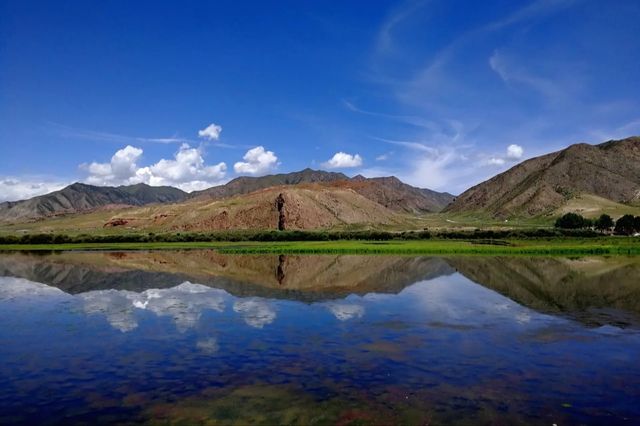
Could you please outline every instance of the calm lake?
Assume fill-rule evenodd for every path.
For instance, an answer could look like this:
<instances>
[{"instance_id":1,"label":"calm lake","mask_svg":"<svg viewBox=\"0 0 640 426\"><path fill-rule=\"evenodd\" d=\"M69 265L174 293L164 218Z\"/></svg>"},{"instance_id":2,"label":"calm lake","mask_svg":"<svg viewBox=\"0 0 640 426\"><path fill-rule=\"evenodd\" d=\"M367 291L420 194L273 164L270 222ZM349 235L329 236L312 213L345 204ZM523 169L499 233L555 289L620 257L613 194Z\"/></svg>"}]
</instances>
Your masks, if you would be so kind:
<instances>
[{"instance_id":1,"label":"calm lake","mask_svg":"<svg viewBox=\"0 0 640 426\"><path fill-rule=\"evenodd\" d=\"M640 257L545 258L541 257L481 257L226 255L208 250L189 251L67 252L48 254L3 253L0 261L0 424L210 423L221 424L542 424L640 424Z\"/></svg>"}]
</instances>

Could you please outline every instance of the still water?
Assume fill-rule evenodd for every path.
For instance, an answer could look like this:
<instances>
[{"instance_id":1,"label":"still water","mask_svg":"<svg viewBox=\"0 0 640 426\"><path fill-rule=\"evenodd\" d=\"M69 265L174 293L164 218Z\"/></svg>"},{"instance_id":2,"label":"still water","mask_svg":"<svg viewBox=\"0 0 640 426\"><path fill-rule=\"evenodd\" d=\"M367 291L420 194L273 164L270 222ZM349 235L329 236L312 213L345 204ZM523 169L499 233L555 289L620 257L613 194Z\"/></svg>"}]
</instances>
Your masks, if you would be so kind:
<instances>
[{"instance_id":1,"label":"still water","mask_svg":"<svg viewBox=\"0 0 640 426\"><path fill-rule=\"evenodd\" d=\"M47 255L0 253L0 424L102 424L106 423L319 424L640 424L640 257L588 258L458 257L223 255L210 250L144 252L66 252Z\"/></svg>"}]
</instances>

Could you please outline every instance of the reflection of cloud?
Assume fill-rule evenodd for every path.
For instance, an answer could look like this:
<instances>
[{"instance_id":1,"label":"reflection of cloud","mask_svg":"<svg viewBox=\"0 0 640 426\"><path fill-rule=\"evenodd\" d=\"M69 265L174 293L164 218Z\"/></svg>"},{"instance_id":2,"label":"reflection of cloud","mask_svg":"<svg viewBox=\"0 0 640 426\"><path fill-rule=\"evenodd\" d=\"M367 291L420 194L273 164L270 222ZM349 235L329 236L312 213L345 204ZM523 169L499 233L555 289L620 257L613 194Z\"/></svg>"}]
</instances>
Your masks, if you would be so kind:
<instances>
[{"instance_id":1,"label":"reflection of cloud","mask_svg":"<svg viewBox=\"0 0 640 426\"><path fill-rule=\"evenodd\" d=\"M473 282L457 274L443 279L439 278L432 280L418 283L402 291L401 294L415 301L423 314L432 322L447 324L480 326L500 322L509 323L528 324L531 320L531 311L526 308L499 294Z\"/></svg>"},{"instance_id":2,"label":"reflection of cloud","mask_svg":"<svg viewBox=\"0 0 640 426\"><path fill-rule=\"evenodd\" d=\"M211 337L211 338L200 340L196 343L196 347L205 353L209 354L213 354L217 352L219 349L219 345L216 338L215 337Z\"/></svg>"},{"instance_id":3,"label":"reflection of cloud","mask_svg":"<svg viewBox=\"0 0 640 426\"><path fill-rule=\"evenodd\" d=\"M133 302L137 294L129 291L106 290L83 293L78 296L84 303L84 311L88 314L100 314L105 315L109 324L122 332L127 332L136 328L138 323L134 315L134 307Z\"/></svg>"},{"instance_id":4,"label":"reflection of cloud","mask_svg":"<svg viewBox=\"0 0 640 426\"><path fill-rule=\"evenodd\" d=\"M355 304L341 303L332 302L325 305L333 314L338 320L343 321L349 320L355 318L360 318L364 315L365 309L363 306Z\"/></svg>"},{"instance_id":5,"label":"reflection of cloud","mask_svg":"<svg viewBox=\"0 0 640 426\"><path fill-rule=\"evenodd\" d=\"M174 320L179 331L183 332L197 324L203 310L210 309L220 312L224 311L224 292L201 285L186 282L175 287L167 289L150 289L141 293L113 290L94 291L78 295L84 302L85 313L94 314L99 313L105 315L112 326L124 332L130 331L137 327L137 322L134 316L134 309L148 310L159 316L169 316Z\"/></svg>"},{"instance_id":6,"label":"reflection of cloud","mask_svg":"<svg viewBox=\"0 0 640 426\"><path fill-rule=\"evenodd\" d=\"M223 312L225 304L222 291L197 284L193 284L188 281L175 287L167 289L152 289L141 292L133 303L136 308L149 310L160 316L169 316L174 320L179 331L183 332L195 326L201 316L203 310L208 309Z\"/></svg>"},{"instance_id":7,"label":"reflection of cloud","mask_svg":"<svg viewBox=\"0 0 640 426\"><path fill-rule=\"evenodd\" d=\"M44 297L63 297L68 295L57 288L48 286L47 285L33 282L21 278L7 277L0 277L0 300L3 301L19 298Z\"/></svg>"},{"instance_id":8,"label":"reflection of cloud","mask_svg":"<svg viewBox=\"0 0 640 426\"><path fill-rule=\"evenodd\" d=\"M249 325L256 328L261 328L273 322L277 315L275 309L266 301L261 299L257 299L253 299L239 300L235 302L233 308L235 312L240 313L243 317L245 322Z\"/></svg>"}]
</instances>

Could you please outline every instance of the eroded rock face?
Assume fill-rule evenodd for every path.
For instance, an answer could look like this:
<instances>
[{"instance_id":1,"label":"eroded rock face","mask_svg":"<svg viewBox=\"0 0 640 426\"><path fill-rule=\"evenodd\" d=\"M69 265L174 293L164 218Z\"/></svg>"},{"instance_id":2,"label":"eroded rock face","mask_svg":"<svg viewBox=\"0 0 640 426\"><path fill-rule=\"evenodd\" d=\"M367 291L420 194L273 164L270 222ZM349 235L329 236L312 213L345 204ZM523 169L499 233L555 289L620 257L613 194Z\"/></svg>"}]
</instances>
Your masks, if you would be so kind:
<instances>
[{"instance_id":1,"label":"eroded rock face","mask_svg":"<svg viewBox=\"0 0 640 426\"><path fill-rule=\"evenodd\" d=\"M284 207L285 201L284 197L282 193L280 193L276 199L276 207L278 211L278 230L285 230L286 222Z\"/></svg>"},{"instance_id":2,"label":"eroded rock face","mask_svg":"<svg viewBox=\"0 0 640 426\"><path fill-rule=\"evenodd\" d=\"M114 218L109 221L102 226L105 227L115 227L127 225L129 222L128 220L120 218Z\"/></svg>"}]
</instances>

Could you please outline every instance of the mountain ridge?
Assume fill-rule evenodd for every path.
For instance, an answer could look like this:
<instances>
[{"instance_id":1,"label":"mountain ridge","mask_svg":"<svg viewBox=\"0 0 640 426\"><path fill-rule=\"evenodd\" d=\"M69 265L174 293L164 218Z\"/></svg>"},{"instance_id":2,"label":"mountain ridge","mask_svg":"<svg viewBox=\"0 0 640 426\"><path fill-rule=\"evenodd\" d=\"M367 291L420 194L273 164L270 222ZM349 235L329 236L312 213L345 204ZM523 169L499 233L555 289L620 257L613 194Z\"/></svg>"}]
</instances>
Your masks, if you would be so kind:
<instances>
[{"instance_id":1,"label":"mountain ridge","mask_svg":"<svg viewBox=\"0 0 640 426\"><path fill-rule=\"evenodd\" d=\"M111 187L107 186L97 186L76 182L60 190L28 199L0 203L0 220L13 221L39 219L63 214L89 212L101 208L106 208L110 206L139 206L156 203L169 203L182 201L186 198L187 193L177 188L166 186L151 186L142 183L128 186Z\"/></svg>"},{"instance_id":2,"label":"mountain ridge","mask_svg":"<svg viewBox=\"0 0 640 426\"><path fill-rule=\"evenodd\" d=\"M342 173L308 169L302 171L254 177L243 176L236 178L225 184L189 193L173 187L156 187L141 183L136 185L112 187L106 186L97 186L76 182L58 191L24 200L0 203L0 221L13 222L42 219L66 214L83 213L101 209L128 206L142 206L150 204L169 204L190 201L220 200L249 194L271 188L312 184L335 190L350 189L370 200L396 212L415 213L437 212L443 209L454 197L450 194L416 188L402 182L397 177L367 178L360 176L350 178Z\"/></svg>"},{"instance_id":3,"label":"mountain ridge","mask_svg":"<svg viewBox=\"0 0 640 426\"><path fill-rule=\"evenodd\" d=\"M583 143L574 144L562 150L525 160L506 171L466 190L443 210L449 213L485 212L497 217L550 215L570 200L582 194L594 195L622 204L633 204L640 201L640 137L630 137L622 140L612 140L594 145Z\"/></svg>"},{"instance_id":4,"label":"mountain ridge","mask_svg":"<svg viewBox=\"0 0 640 426\"><path fill-rule=\"evenodd\" d=\"M361 175L350 178L341 172L331 172L307 168L300 171L283 174L268 175L261 177L239 177L225 184L199 191L192 192L189 197L199 199L218 199L247 194L262 189L286 185L296 185L310 183L318 183L330 187L349 188L369 199L398 212L416 213L439 212L453 200L454 196L445 192L441 193L428 189L414 187L403 182L395 176L367 178Z\"/></svg>"}]
</instances>

